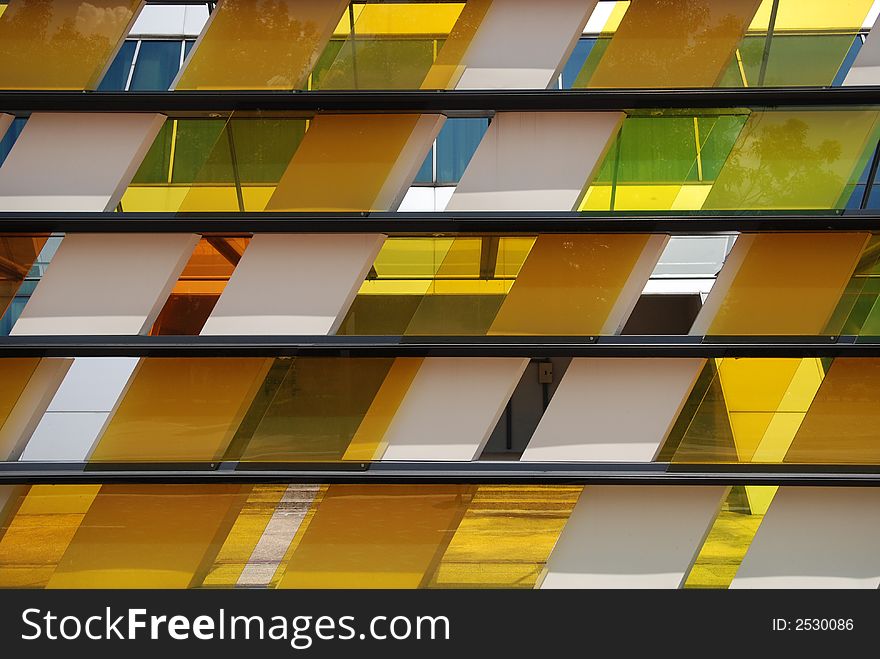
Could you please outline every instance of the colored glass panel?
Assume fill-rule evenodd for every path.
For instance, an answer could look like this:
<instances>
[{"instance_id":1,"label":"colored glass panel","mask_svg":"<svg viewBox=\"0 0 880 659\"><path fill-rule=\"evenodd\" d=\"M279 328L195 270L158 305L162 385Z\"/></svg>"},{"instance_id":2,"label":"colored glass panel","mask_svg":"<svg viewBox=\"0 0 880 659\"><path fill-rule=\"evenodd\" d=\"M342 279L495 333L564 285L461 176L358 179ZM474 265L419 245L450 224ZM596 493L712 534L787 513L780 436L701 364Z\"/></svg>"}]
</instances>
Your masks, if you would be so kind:
<instances>
[{"instance_id":1,"label":"colored glass panel","mask_svg":"<svg viewBox=\"0 0 880 659\"><path fill-rule=\"evenodd\" d=\"M337 25L333 38L314 69L311 89L418 89L423 83L446 40L465 6L464 2L408 3L352 3ZM450 75L449 68L458 62L446 62L443 75L435 79L441 83ZM464 49L457 49L459 58Z\"/></svg>"},{"instance_id":2,"label":"colored glass panel","mask_svg":"<svg viewBox=\"0 0 880 659\"><path fill-rule=\"evenodd\" d=\"M579 486L481 486L476 491L456 531L427 584L431 588L534 588L542 574L548 558L583 488Z\"/></svg>"},{"instance_id":3,"label":"colored glass panel","mask_svg":"<svg viewBox=\"0 0 880 659\"><path fill-rule=\"evenodd\" d=\"M49 588L184 588L199 585L249 494L250 486L225 485L103 485L82 520L48 584Z\"/></svg>"},{"instance_id":4,"label":"colored glass panel","mask_svg":"<svg viewBox=\"0 0 880 659\"><path fill-rule=\"evenodd\" d=\"M684 584L684 588L728 588L741 564L762 521L770 502L777 491L777 486L733 486L710 530L690 571Z\"/></svg>"},{"instance_id":5,"label":"colored glass panel","mask_svg":"<svg viewBox=\"0 0 880 659\"><path fill-rule=\"evenodd\" d=\"M543 235L538 237L507 296L488 330L488 334L510 334L587 335L601 333L649 239L647 235Z\"/></svg>"},{"instance_id":6,"label":"colored glass panel","mask_svg":"<svg viewBox=\"0 0 880 659\"><path fill-rule=\"evenodd\" d=\"M658 457L661 461L684 462L749 462L778 463L782 461L825 375L821 359L715 359L704 369Z\"/></svg>"},{"instance_id":7,"label":"colored glass panel","mask_svg":"<svg viewBox=\"0 0 880 659\"><path fill-rule=\"evenodd\" d=\"M426 584L459 525L474 495L476 487L455 485L383 486L330 485L291 557L279 587L284 588L416 588Z\"/></svg>"},{"instance_id":8,"label":"colored glass panel","mask_svg":"<svg viewBox=\"0 0 880 659\"><path fill-rule=\"evenodd\" d=\"M747 119L747 113L716 114L708 110L705 114L684 113L669 113L648 116L632 115L627 117L593 181L588 185L580 210L700 210Z\"/></svg>"},{"instance_id":9,"label":"colored glass panel","mask_svg":"<svg viewBox=\"0 0 880 659\"><path fill-rule=\"evenodd\" d=\"M814 110L755 111L750 115L703 205L704 210L830 209L845 205L851 187L862 170L865 160L876 143L877 112L865 110L822 111Z\"/></svg>"},{"instance_id":10,"label":"colored glass panel","mask_svg":"<svg viewBox=\"0 0 880 659\"><path fill-rule=\"evenodd\" d=\"M266 207L270 211L298 210L303 211L360 211L377 210L376 203L386 182L416 126L420 115L321 115L312 120L308 131L281 178Z\"/></svg>"},{"instance_id":11,"label":"colored glass panel","mask_svg":"<svg viewBox=\"0 0 880 659\"><path fill-rule=\"evenodd\" d=\"M2 428L39 363L39 358L8 358L0 361L0 397L0 428Z\"/></svg>"},{"instance_id":12,"label":"colored glass panel","mask_svg":"<svg viewBox=\"0 0 880 659\"><path fill-rule=\"evenodd\" d=\"M878 430L880 419L880 359L835 358L785 457L785 462L798 463L836 463L875 464L880 462L880 434Z\"/></svg>"},{"instance_id":13,"label":"colored glass panel","mask_svg":"<svg viewBox=\"0 0 880 659\"><path fill-rule=\"evenodd\" d=\"M23 488L13 506L14 512L0 528L0 588L38 588L47 586L78 528L100 489L101 485L36 485Z\"/></svg>"},{"instance_id":14,"label":"colored glass panel","mask_svg":"<svg viewBox=\"0 0 880 659\"><path fill-rule=\"evenodd\" d=\"M393 358L370 359L298 358L291 360L277 360L253 401L250 409L225 455L225 459L266 462L333 461L342 459L391 368Z\"/></svg>"},{"instance_id":15,"label":"colored glass panel","mask_svg":"<svg viewBox=\"0 0 880 659\"><path fill-rule=\"evenodd\" d=\"M302 88L347 3L343 0L227 0L218 6L196 50L189 60L175 88L180 90L237 89L288 89Z\"/></svg>"},{"instance_id":16,"label":"colored glass panel","mask_svg":"<svg viewBox=\"0 0 880 659\"><path fill-rule=\"evenodd\" d=\"M6 311L35 262L47 240L45 236L1 236L0 241L0 314Z\"/></svg>"},{"instance_id":17,"label":"colored glass panel","mask_svg":"<svg viewBox=\"0 0 880 659\"><path fill-rule=\"evenodd\" d=\"M201 587L234 587L241 576L286 490L286 485L254 485L247 499L218 552L213 564L202 582Z\"/></svg>"},{"instance_id":18,"label":"colored glass panel","mask_svg":"<svg viewBox=\"0 0 880 659\"><path fill-rule=\"evenodd\" d=\"M39 3L28 0L12 0L0 19L0 58L4 63L0 76L0 89L65 89L78 90L95 89L111 59L127 33L130 24L142 4L142 0L45 0Z\"/></svg>"},{"instance_id":19,"label":"colored glass panel","mask_svg":"<svg viewBox=\"0 0 880 659\"><path fill-rule=\"evenodd\" d=\"M580 87L709 87L715 84L758 8L759 0L684 0L672 3L661 0L641 0L630 5L614 35L603 48L594 50L596 57L593 67L589 60L573 86Z\"/></svg>"},{"instance_id":20,"label":"colored glass panel","mask_svg":"<svg viewBox=\"0 0 880 659\"><path fill-rule=\"evenodd\" d=\"M241 422L268 370L272 360L255 358L149 358L141 360L124 395L90 457L90 462L141 461L213 461L221 458Z\"/></svg>"},{"instance_id":21,"label":"colored glass panel","mask_svg":"<svg viewBox=\"0 0 880 659\"><path fill-rule=\"evenodd\" d=\"M198 335L223 291L250 240L249 238L217 237L201 238L149 333L155 335Z\"/></svg>"},{"instance_id":22,"label":"colored glass panel","mask_svg":"<svg viewBox=\"0 0 880 659\"><path fill-rule=\"evenodd\" d=\"M835 311L824 332L831 335L863 335L876 336L880 335L880 307L877 303L880 298L880 237L872 236L867 245Z\"/></svg>"},{"instance_id":23,"label":"colored glass panel","mask_svg":"<svg viewBox=\"0 0 880 659\"><path fill-rule=\"evenodd\" d=\"M752 241L709 326L708 334L720 335L816 335L823 331L837 306L869 237L867 233L800 234L775 234L765 233L742 236L738 239Z\"/></svg>"}]
</instances>

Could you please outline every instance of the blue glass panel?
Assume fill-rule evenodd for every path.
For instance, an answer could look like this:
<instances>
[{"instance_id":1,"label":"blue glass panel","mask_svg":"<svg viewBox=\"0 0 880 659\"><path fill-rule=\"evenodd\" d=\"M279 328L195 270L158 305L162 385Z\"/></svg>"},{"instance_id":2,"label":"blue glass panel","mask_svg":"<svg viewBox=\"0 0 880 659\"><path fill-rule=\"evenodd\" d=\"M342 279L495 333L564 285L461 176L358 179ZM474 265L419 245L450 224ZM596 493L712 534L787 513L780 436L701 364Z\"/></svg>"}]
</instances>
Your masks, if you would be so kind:
<instances>
[{"instance_id":1,"label":"blue glass panel","mask_svg":"<svg viewBox=\"0 0 880 659\"><path fill-rule=\"evenodd\" d=\"M437 184L444 185L457 184L488 127L488 119L482 118L451 118L446 121L437 138Z\"/></svg>"},{"instance_id":2,"label":"blue glass panel","mask_svg":"<svg viewBox=\"0 0 880 659\"><path fill-rule=\"evenodd\" d=\"M433 146L422 164L414 180L413 184L426 184L430 185L433 184Z\"/></svg>"},{"instance_id":3,"label":"blue glass panel","mask_svg":"<svg viewBox=\"0 0 880 659\"><path fill-rule=\"evenodd\" d=\"M180 67L180 61L181 41L142 41L130 87L134 91L167 91L175 77Z\"/></svg>"},{"instance_id":4,"label":"blue glass panel","mask_svg":"<svg viewBox=\"0 0 880 659\"><path fill-rule=\"evenodd\" d=\"M832 82L832 86L841 86L855 59L860 49L863 45L860 37L856 36L833 81Z\"/></svg>"},{"instance_id":5,"label":"blue glass panel","mask_svg":"<svg viewBox=\"0 0 880 659\"><path fill-rule=\"evenodd\" d=\"M98 88L98 91L124 91L128 78L136 47L136 41L129 40L124 42L113 62L104 76Z\"/></svg>"},{"instance_id":6,"label":"blue glass panel","mask_svg":"<svg viewBox=\"0 0 880 659\"><path fill-rule=\"evenodd\" d=\"M188 57L190 52L194 46L195 42L194 40L186 40L184 44L184 57Z\"/></svg>"},{"instance_id":7,"label":"blue glass panel","mask_svg":"<svg viewBox=\"0 0 880 659\"><path fill-rule=\"evenodd\" d=\"M0 141L0 165L2 165L9 153L18 137L21 133L26 122L26 118L19 117L14 119L12 123Z\"/></svg>"},{"instance_id":8,"label":"blue glass panel","mask_svg":"<svg viewBox=\"0 0 880 659\"><path fill-rule=\"evenodd\" d=\"M562 89L571 89L576 78L583 66L589 54L596 42L596 38L580 38L562 71Z\"/></svg>"},{"instance_id":9,"label":"blue glass panel","mask_svg":"<svg viewBox=\"0 0 880 659\"><path fill-rule=\"evenodd\" d=\"M880 209L880 184L875 183L872 187L867 204L866 208L873 209Z\"/></svg>"}]
</instances>

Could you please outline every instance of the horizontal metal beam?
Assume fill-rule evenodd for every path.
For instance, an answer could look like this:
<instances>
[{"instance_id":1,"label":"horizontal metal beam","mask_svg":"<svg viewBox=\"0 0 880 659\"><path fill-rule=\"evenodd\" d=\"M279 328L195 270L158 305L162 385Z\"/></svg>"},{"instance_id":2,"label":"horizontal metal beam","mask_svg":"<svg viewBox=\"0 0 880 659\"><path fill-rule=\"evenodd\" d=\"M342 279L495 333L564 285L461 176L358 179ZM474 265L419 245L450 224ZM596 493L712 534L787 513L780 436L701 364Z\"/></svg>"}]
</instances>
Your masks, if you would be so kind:
<instances>
[{"instance_id":1,"label":"horizontal metal beam","mask_svg":"<svg viewBox=\"0 0 880 659\"><path fill-rule=\"evenodd\" d=\"M806 337L786 336L770 337L748 336L723 337L683 336L603 336L599 337L501 336L446 337L416 336L323 336L16 336L0 337L0 357L93 357L106 356L179 357L276 357L315 356L351 358L390 357L514 357L539 359L553 357L644 357L667 358L696 357L712 358L729 357L880 357L880 337Z\"/></svg>"},{"instance_id":2,"label":"horizontal metal beam","mask_svg":"<svg viewBox=\"0 0 880 659\"><path fill-rule=\"evenodd\" d=\"M880 231L880 210L848 210L838 212L818 211L814 213L798 211L702 214L660 213L532 212L424 212L304 213L220 212L156 213L129 212L115 213L26 213L0 212L0 233L143 233L167 233L184 232L221 234L276 233L330 233L375 232L398 236L478 234L595 233L656 233L690 235L707 233L817 231Z\"/></svg>"},{"instance_id":3,"label":"horizontal metal beam","mask_svg":"<svg viewBox=\"0 0 880 659\"><path fill-rule=\"evenodd\" d=\"M664 463L527 463L512 461L478 461L474 462L405 462L256 464L235 462L162 464L12 463L0 463L0 484L171 483L340 483L365 484L531 484L583 485L587 484L654 485L823 485L880 486L880 468L876 465L810 465L788 464L764 465L683 465Z\"/></svg>"},{"instance_id":4,"label":"horizontal metal beam","mask_svg":"<svg viewBox=\"0 0 880 659\"><path fill-rule=\"evenodd\" d=\"M143 92L51 91L0 91L0 111L17 115L27 115L34 111L95 112L160 112L175 116L205 115L239 112L286 112L312 114L320 112L435 113L482 116L498 111L597 111L651 109L762 108L820 106L859 106L880 104L880 86L848 86L844 87L777 87L755 88L513 90L433 90L391 91L379 90L335 91L205 91Z\"/></svg>"}]
</instances>

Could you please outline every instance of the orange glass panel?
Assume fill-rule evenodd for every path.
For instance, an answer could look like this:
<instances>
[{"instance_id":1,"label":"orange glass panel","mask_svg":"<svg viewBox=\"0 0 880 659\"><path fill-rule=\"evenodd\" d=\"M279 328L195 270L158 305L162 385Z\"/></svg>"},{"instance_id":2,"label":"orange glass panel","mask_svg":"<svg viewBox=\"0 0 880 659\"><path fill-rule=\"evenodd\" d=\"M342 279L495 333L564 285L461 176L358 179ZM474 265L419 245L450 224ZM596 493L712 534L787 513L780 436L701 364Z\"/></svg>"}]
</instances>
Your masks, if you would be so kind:
<instances>
[{"instance_id":1,"label":"orange glass panel","mask_svg":"<svg viewBox=\"0 0 880 659\"><path fill-rule=\"evenodd\" d=\"M249 494L251 487L239 485L103 485L80 525L49 583L48 588L182 588L198 586L214 559Z\"/></svg>"},{"instance_id":2,"label":"orange glass panel","mask_svg":"<svg viewBox=\"0 0 880 659\"><path fill-rule=\"evenodd\" d=\"M421 85L421 89L449 89L454 88L465 68L462 61L469 45L481 24L493 0L468 0Z\"/></svg>"},{"instance_id":3,"label":"orange glass panel","mask_svg":"<svg viewBox=\"0 0 880 659\"><path fill-rule=\"evenodd\" d=\"M298 546L293 553L279 588L417 588L430 577L465 513L475 491L476 487L451 485L383 486L332 485L327 490Z\"/></svg>"},{"instance_id":4,"label":"orange glass panel","mask_svg":"<svg viewBox=\"0 0 880 659\"><path fill-rule=\"evenodd\" d=\"M0 360L0 429L3 426L39 363L40 358L8 358Z\"/></svg>"},{"instance_id":5,"label":"orange glass panel","mask_svg":"<svg viewBox=\"0 0 880 659\"><path fill-rule=\"evenodd\" d=\"M254 358L148 358L142 360L132 377L132 381L116 412L112 417L90 458L90 462L136 461L211 461L221 458L272 363L270 359Z\"/></svg>"},{"instance_id":6,"label":"orange glass panel","mask_svg":"<svg viewBox=\"0 0 880 659\"><path fill-rule=\"evenodd\" d=\"M2 236L0 240L0 316L4 313L36 260L46 241L46 237L38 236Z\"/></svg>"},{"instance_id":7,"label":"orange glass panel","mask_svg":"<svg viewBox=\"0 0 880 659\"><path fill-rule=\"evenodd\" d=\"M302 88L317 59L330 37L348 3L344 0L224 0L216 9L208 27L191 56L175 88L180 90L267 89L288 89Z\"/></svg>"},{"instance_id":8,"label":"orange glass panel","mask_svg":"<svg viewBox=\"0 0 880 659\"><path fill-rule=\"evenodd\" d=\"M246 237L238 238L210 237L200 239L151 330L150 335L198 335L218 300L250 240Z\"/></svg>"},{"instance_id":9,"label":"orange glass panel","mask_svg":"<svg viewBox=\"0 0 880 659\"><path fill-rule=\"evenodd\" d=\"M662 0L639 0L631 3L613 37L592 72L585 70L574 86L647 88L666 87L712 87L718 81L759 6L761 0L677 0L673 3Z\"/></svg>"},{"instance_id":10,"label":"orange glass panel","mask_svg":"<svg viewBox=\"0 0 880 659\"><path fill-rule=\"evenodd\" d=\"M840 463L873 464L880 463L880 359L864 358L835 358L783 461L794 463Z\"/></svg>"},{"instance_id":11,"label":"orange glass panel","mask_svg":"<svg viewBox=\"0 0 880 659\"><path fill-rule=\"evenodd\" d=\"M144 0L12 0L0 19L0 61L4 62L0 70L0 89L63 89L78 90L95 89Z\"/></svg>"},{"instance_id":12,"label":"orange glass panel","mask_svg":"<svg viewBox=\"0 0 880 659\"><path fill-rule=\"evenodd\" d=\"M869 237L869 233L783 234L765 234L739 237L752 242L710 326L708 333L718 335L816 335L822 332L839 301Z\"/></svg>"},{"instance_id":13,"label":"orange glass panel","mask_svg":"<svg viewBox=\"0 0 880 659\"><path fill-rule=\"evenodd\" d=\"M420 117L412 114L384 115L321 115L314 119L266 207L266 211L358 211L379 210L375 206L383 187L396 164Z\"/></svg>"},{"instance_id":14,"label":"orange glass panel","mask_svg":"<svg viewBox=\"0 0 880 659\"><path fill-rule=\"evenodd\" d=\"M488 334L513 335L545 334L550 335L587 335L600 333L607 320L647 243L649 235L543 235L538 237L489 330Z\"/></svg>"}]
</instances>

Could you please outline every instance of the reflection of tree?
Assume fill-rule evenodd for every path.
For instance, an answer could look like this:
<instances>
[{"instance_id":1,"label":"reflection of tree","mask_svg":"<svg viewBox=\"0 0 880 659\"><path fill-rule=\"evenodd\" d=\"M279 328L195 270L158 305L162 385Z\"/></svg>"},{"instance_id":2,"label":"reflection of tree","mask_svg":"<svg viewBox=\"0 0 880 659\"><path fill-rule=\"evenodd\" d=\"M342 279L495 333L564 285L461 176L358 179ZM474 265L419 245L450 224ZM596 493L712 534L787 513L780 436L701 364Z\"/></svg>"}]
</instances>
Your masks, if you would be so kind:
<instances>
[{"instance_id":1,"label":"reflection of tree","mask_svg":"<svg viewBox=\"0 0 880 659\"><path fill-rule=\"evenodd\" d=\"M229 0L221 8L226 38L219 40L207 40L199 46L198 60L204 68L198 77L208 80L225 78L222 62L229 62L234 66L240 66L240 62L246 62L248 86L289 89L303 86L317 56L315 50L322 25L302 16L302 3L295 0ZM231 80L230 84L239 86L245 81ZM210 73L211 68L216 70L215 74Z\"/></svg>"},{"instance_id":2,"label":"reflection of tree","mask_svg":"<svg viewBox=\"0 0 880 659\"><path fill-rule=\"evenodd\" d=\"M26 2L12 2L0 22L0 40L4 63L0 84L8 88L30 88L51 87L83 89L97 85L97 76L107 63L131 18L138 0L94 0L90 2L75 2L68 0L30 0Z\"/></svg>"},{"instance_id":3,"label":"reflection of tree","mask_svg":"<svg viewBox=\"0 0 880 659\"><path fill-rule=\"evenodd\" d=\"M744 134L743 139L726 162L707 201L706 207L741 208L802 208L806 206L821 208L833 206L846 181L839 170L844 156L842 143L836 139L824 139L814 146L810 143L811 127L805 120L792 117L778 122L764 114L749 134Z\"/></svg>"},{"instance_id":4,"label":"reflection of tree","mask_svg":"<svg viewBox=\"0 0 880 659\"><path fill-rule=\"evenodd\" d=\"M645 86L714 85L728 60L753 11L757 0L734 0L724 3L713 0L641 0L642 6L629 8L616 39L612 39L594 77L588 82L592 86Z\"/></svg>"}]
</instances>

